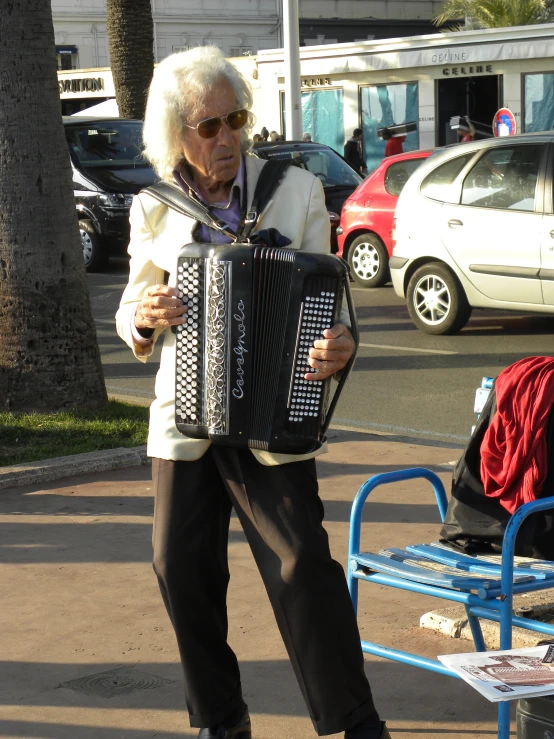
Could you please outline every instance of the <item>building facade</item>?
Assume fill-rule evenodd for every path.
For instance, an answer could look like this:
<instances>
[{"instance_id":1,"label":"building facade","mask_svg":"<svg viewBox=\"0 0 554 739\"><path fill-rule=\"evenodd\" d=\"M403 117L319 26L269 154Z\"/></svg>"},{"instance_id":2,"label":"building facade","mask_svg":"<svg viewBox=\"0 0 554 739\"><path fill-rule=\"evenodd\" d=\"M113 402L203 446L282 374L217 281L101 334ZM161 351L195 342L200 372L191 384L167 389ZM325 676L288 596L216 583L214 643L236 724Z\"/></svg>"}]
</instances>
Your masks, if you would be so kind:
<instances>
[{"instance_id":1,"label":"building facade","mask_svg":"<svg viewBox=\"0 0 554 739\"><path fill-rule=\"evenodd\" d=\"M283 44L282 33L282 0L151 0L154 24L154 43L155 61L158 62L175 51L208 44L218 45L228 57L255 55L261 49L281 48ZM299 0L301 46L415 35L431 31L430 19L437 13L443 0ZM52 5L58 66L62 70L99 68L110 67L106 25L106 0L52 0Z\"/></svg>"},{"instance_id":2,"label":"building facade","mask_svg":"<svg viewBox=\"0 0 554 739\"><path fill-rule=\"evenodd\" d=\"M444 0L299 0L300 44L306 46L405 37L432 33L435 29L431 21L440 11Z\"/></svg>"},{"instance_id":3,"label":"building facade","mask_svg":"<svg viewBox=\"0 0 554 739\"><path fill-rule=\"evenodd\" d=\"M495 112L501 107L508 107L515 114L519 132L550 130L554 127L554 23L537 26L435 34L429 36L310 47L301 49L301 70L303 129L310 132L313 140L328 144L342 153L344 143L355 128L362 128L364 154L369 172L383 159L384 141L376 135L379 128L395 124L415 123L415 131L407 136L403 150L426 149L455 142L457 134L449 128L450 117L458 115L469 116L481 131L492 133L492 122ZM284 59L282 50L263 50L257 55L256 62L260 88L258 101L260 124L284 133L284 113L286 106L283 71Z\"/></svg>"},{"instance_id":4,"label":"building facade","mask_svg":"<svg viewBox=\"0 0 554 739\"><path fill-rule=\"evenodd\" d=\"M183 0L152 0L154 27L154 56L157 63L173 52L196 46L217 45L230 57L256 54L259 49L276 48L282 46L281 33L281 0ZM106 0L52 0L52 6L58 67L63 70L105 68L110 66L106 23Z\"/></svg>"},{"instance_id":5,"label":"building facade","mask_svg":"<svg viewBox=\"0 0 554 739\"><path fill-rule=\"evenodd\" d=\"M554 23L537 26L437 34L418 37L305 47L300 49L303 130L311 133L312 139L331 146L341 153L354 128L362 128L364 155L369 172L383 159L384 141L376 134L380 127L411 122L415 130L406 137L403 150L427 149L455 142L457 134L449 128L450 117L469 116L481 133L492 132L492 119L499 108L508 107L514 114L519 132L551 130L554 126ZM256 55L236 57L232 60L252 85L257 131L263 126L286 135L285 124L284 58L282 49L265 49ZM99 69L58 72L62 105L84 107L114 96L110 69Z\"/></svg>"}]
</instances>

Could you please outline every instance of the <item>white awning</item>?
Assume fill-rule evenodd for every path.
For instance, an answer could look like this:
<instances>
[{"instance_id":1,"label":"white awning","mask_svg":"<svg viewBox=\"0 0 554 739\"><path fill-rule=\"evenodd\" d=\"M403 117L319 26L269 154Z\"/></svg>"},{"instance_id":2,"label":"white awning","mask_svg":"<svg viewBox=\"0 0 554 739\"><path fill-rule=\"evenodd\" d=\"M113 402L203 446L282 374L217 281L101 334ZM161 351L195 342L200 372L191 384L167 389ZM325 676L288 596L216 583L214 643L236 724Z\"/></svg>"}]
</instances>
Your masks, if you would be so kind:
<instances>
[{"instance_id":1,"label":"white awning","mask_svg":"<svg viewBox=\"0 0 554 739\"><path fill-rule=\"evenodd\" d=\"M75 116L112 117L119 117L119 112L116 99L112 98L73 114Z\"/></svg>"}]
</instances>

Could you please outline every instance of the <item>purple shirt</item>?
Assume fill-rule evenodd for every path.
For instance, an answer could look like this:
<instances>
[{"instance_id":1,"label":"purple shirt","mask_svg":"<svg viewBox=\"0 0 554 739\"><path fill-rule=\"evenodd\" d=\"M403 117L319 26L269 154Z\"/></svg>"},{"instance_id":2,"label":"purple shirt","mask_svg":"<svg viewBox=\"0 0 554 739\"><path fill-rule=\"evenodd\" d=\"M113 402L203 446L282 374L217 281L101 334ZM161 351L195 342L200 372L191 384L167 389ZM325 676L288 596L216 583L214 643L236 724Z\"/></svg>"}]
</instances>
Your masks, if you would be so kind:
<instances>
[{"instance_id":1,"label":"purple shirt","mask_svg":"<svg viewBox=\"0 0 554 739\"><path fill-rule=\"evenodd\" d=\"M231 191L228 201L211 204L210 208L215 216L223 221L234 231L238 230L241 218L241 202L245 186L245 167L244 158L241 153L239 169L231 187ZM180 163L173 172L176 183L189 195L191 190L200 201L207 205L197 186L194 182L185 163ZM202 240L207 243L224 244L231 243L231 238L201 223L200 232Z\"/></svg>"}]
</instances>

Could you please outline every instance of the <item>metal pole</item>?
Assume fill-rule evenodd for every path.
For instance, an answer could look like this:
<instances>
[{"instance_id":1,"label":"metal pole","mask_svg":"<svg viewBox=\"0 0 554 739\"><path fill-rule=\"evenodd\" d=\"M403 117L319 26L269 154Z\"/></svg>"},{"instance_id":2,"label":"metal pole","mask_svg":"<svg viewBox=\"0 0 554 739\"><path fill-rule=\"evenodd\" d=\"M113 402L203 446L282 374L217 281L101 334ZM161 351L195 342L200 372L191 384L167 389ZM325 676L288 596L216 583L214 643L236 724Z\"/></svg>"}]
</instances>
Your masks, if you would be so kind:
<instances>
[{"instance_id":1,"label":"metal pole","mask_svg":"<svg viewBox=\"0 0 554 739\"><path fill-rule=\"evenodd\" d=\"M301 140L302 134L301 91L299 44L299 21L298 0L283 0L283 24L284 48L285 104L286 108L285 117L287 140Z\"/></svg>"},{"instance_id":2,"label":"metal pole","mask_svg":"<svg viewBox=\"0 0 554 739\"><path fill-rule=\"evenodd\" d=\"M151 7L153 27L153 37L154 41L153 45L154 57L154 63L157 63L158 59L157 40L156 15L155 0L151 0Z\"/></svg>"}]
</instances>

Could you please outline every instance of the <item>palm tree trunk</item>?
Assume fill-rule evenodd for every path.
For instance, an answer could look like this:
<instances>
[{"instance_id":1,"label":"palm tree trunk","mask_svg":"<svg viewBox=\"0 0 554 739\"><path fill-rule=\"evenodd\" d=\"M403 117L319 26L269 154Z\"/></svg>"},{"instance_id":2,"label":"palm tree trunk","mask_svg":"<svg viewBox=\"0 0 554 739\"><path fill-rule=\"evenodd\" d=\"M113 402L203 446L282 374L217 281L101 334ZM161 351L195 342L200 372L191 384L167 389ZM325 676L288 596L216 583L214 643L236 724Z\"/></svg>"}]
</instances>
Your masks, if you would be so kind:
<instances>
[{"instance_id":1,"label":"palm tree trunk","mask_svg":"<svg viewBox=\"0 0 554 739\"><path fill-rule=\"evenodd\" d=\"M151 5L151 0L107 0L107 26L112 73L120 117L143 120L146 106L147 93L152 78L154 66L153 47L153 23Z\"/></svg>"},{"instance_id":2,"label":"palm tree trunk","mask_svg":"<svg viewBox=\"0 0 554 739\"><path fill-rule=\"evenodd\" d=\"M78 407L95 408L106 403L106 394L88 293L78 230L68 151L62 124L57 78L51 0L12 0L3 3L0 18L0 252L0 408L14 410L56 410Z\"/></svg>"}]
</instances>

